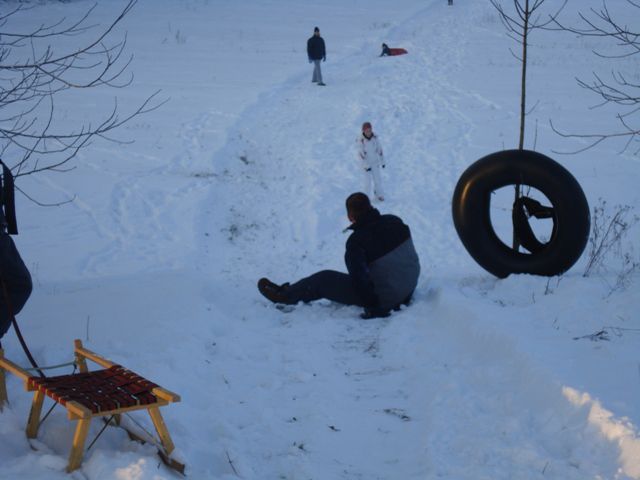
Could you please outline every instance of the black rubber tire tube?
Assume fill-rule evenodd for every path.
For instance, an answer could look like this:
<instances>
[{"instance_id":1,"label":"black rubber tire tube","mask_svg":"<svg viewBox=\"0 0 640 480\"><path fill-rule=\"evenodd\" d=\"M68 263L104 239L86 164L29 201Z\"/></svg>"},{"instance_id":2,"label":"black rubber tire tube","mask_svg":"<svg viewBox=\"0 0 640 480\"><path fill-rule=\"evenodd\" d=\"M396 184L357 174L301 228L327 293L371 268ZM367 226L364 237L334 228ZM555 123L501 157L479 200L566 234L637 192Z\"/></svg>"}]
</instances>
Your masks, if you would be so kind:
<instances>
[{"instance_id":1,"label":"black rubber tire tube","mask_svg":"<svg viewBox=\"0 0 640 480\"><path fill-rule=\"evenodd\" d=\"M454 192L452 202L452 212L455 228L465 248L480 266L497 277L504 278L513 273L523 273L546 276L559 275L572 267L582 254L587 243L590 230L590 212L588 202L580 185L567 169L547 156L537 152L526 150L506 150L487 155L474 163L461 175ZM533 187L543 193L550 201L554 210L556 227L551 238L544 248L535 253L520 253L500 240L491 224L490 213L491 193L501 188L517 184Z\"/></svg>"}]
</instances>

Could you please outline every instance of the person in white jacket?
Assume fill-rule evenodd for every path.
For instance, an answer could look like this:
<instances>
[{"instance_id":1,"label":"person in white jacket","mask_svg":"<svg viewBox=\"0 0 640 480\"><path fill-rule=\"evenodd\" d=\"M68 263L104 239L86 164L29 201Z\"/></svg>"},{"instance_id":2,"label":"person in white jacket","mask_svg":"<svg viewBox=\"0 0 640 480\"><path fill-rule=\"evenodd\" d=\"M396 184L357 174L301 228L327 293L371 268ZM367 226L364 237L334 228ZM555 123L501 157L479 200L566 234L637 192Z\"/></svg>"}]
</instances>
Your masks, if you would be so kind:
<instances>
[{"instance_id":1,"label":"person in white jacket","mask_svg":"<svg viewBox=\"0 0 640 480\"><path fill-rule=\"evenodd\" d=\"M372 130L372 126L370 122L364 122L362 126L362 133L357 139L357 147L360 164L364 174L364 192L369 195L371 194L371 187L373 182L373 191L374 197L380 201L384 201L384 195L381 177L381 169L385 168L385 162L382 148L377 137Z\"/></svg>"}]
</instances>

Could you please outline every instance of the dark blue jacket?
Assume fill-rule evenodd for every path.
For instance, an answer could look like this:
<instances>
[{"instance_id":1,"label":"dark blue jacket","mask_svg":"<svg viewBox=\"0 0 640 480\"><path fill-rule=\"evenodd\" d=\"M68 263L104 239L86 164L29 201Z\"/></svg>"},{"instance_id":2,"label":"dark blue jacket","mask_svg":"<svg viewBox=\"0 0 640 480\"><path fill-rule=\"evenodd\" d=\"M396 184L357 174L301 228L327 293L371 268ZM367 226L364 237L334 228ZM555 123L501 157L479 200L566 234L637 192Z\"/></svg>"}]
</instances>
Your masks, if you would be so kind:
<instances>
[{"instance_id":1,"label":"dark blue jacket","mask_svg":"<svg viewBox=\"0 0 640 480\"><path fill-rule=\"evenodd\" d=\"M312 60L326 60L326 55L325 44L323 38L315 35L308 39L307 46L308 59Z\"/></svg>"},{"instance_id":2,"label":"dark blue jacket","mask_svg":"<svg viewBox=\"0 0 640 480\"><path fill-rule=\"evenodd\" d=\"M389 310L399 305L410 297L416 287L420 271L419 260L413 244L409 227L398 217L393 215L382 215L373 207L364 217L350 227L353 231L346 244L345 262L354 287L367 309Z\"/></svg>"}]
</instances>

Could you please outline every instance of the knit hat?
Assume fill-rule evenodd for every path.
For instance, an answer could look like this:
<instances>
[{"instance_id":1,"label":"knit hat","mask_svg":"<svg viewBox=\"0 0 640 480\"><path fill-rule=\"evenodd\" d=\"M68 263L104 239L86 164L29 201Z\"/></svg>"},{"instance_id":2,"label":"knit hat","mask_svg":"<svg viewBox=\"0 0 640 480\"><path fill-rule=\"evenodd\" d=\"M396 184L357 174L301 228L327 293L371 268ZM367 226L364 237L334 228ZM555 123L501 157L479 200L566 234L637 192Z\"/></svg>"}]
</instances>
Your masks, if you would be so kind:
<instances>
[{"instance_id":1,"label":"knit hat","mask_svg":"<svg viewBox=\"0 0 640 480\"><path fill-rule=\"evenodd\" d=\"M320 31L318 27L316 27L318 26L314 27L314 32L319 32Z\"/></svg>"},{"instance_id":2,"label":"knit hat","mask_svg":"<svg viewBox=\"0 0 640 480\"><path fill-rule=\"evenodd\" d=\"M372 127L371 123L369 122L364 122L362 126L362 131L363 131L368 128L371 129Z\"/></svg>"}]
</instances>

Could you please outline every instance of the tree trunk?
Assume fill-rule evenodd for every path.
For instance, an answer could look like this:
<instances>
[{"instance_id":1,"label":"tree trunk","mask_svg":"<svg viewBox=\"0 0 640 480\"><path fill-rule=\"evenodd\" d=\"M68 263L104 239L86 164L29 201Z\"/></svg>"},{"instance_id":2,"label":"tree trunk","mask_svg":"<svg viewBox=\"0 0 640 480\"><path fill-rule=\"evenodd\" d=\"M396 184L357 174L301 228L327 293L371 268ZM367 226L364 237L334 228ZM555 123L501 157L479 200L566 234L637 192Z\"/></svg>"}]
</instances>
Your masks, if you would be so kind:
<instances>
[{"instance_id":1,"label":"tree trunk","mask_svg":"<svg viewBox=\"0 0 640 480\"><path fill-rule=\"evenodd\" d=\"M524 18L523 37L522 48L523 46L522 55L521 90L520 117L520 127L519 144L518 149L523 150L524 146L526 95L526 78L527 56L527 47L530 11L529 10L529 0L525 0ZM517 251L520 245L514 228L513 237L513 249ZM515 184L514 201L516 201L520 196L520 184Z\"/></svg>"},{"instance_id":2,"label":"tree trunk","mask_svg":"<svg viewBox=\"0 0 640 480\"><path fill-rule=\"evenodd\" d=\"M528 40L529 18L530 14L529 9L529 0L526 0L525 5L524 18L523 39L522 48L523 46L522 55L521 89L520 120L520 130L519 145L518 149L522 150L524 147L525 119L526 97L526 79L527 57L527 44Z\"/></svg>"}]
</instances>

